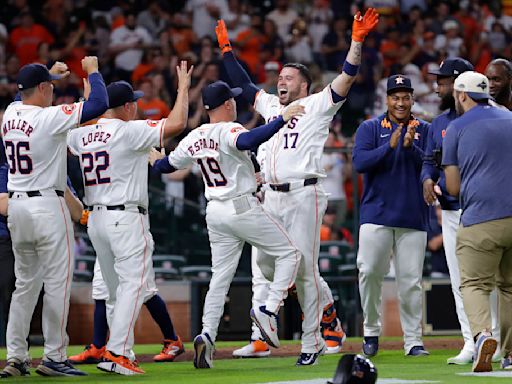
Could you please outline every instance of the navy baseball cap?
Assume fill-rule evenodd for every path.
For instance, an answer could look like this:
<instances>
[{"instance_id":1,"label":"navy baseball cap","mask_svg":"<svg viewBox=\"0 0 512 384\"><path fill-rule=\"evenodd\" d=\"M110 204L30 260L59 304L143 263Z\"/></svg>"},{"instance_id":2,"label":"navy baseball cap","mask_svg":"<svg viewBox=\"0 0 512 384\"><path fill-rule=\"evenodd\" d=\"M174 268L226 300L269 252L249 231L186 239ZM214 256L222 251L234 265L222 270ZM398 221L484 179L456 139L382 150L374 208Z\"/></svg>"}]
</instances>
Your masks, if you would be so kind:
<instances>
[{"instance_id":1,"label":"navy baseball cap","mask_svg":"<svg viewBox=\"0 0 512 384\"><path fill-rule=\"evenodd\" d=\"M60 75L55 75L51 74L46 66L41 64L35 63L31 63L33 64L28 64L22 67L18 73L17 78L17 85L18 89L22 91L28 89L35 87L41 83L59 79L63 77Z\"/></svg>"},{"instance_id":2,"label":"navy baseball cap","mask_svg":"<svg viewBox=\"0 0 512 384\"><path fill-rule=\"evenodd\" d=\"M230 88L228 84L222 81L217 81L213 83L206 86L202 89L202 98L204 106L206 110L213 110L220 106L226 101L232 98L239 96L242 92L242 88Z\"/></svg>"},{"instance_id":3,"label":"navy baseball cap","mask_svg":"<svg viewBox=\"0 0 512 384\"><path fill-rule=\"evenodd\" d=\"M432 71L427 72L430 74L447 77L456 77L460 74L467 71L474 71L474 66L470 62L462 58L458 57L450 58L443 61L440 65L439 69Z\"/></svg>"},{"instance_id":4,"label":"navy baseball cap","mask_svg":"<svg viewBox=\"0 0 512 384\"><path fill-rule=\"evenodd\" d=\"M134 91L132 87L128 82L124 81L118 81L112 83L107 86L107 90L109 101L109 108L115 108L123 105L128 102L135 102L145 94L141 91Z\"/></svg>"},{"instance_id":5,"label":"navy baseball cap","mask_svg":"<svg viewBox=\"0 0 512 384\"><path fill-rule=\"evenodd\" d=\"M387 94L389 95L395 92L402 91L411 92L411 94L414 90L412 87L410 79L404 75L398 74L399 75L394 75L389 77L387 81Z\"/></svg>"}]
</instances>

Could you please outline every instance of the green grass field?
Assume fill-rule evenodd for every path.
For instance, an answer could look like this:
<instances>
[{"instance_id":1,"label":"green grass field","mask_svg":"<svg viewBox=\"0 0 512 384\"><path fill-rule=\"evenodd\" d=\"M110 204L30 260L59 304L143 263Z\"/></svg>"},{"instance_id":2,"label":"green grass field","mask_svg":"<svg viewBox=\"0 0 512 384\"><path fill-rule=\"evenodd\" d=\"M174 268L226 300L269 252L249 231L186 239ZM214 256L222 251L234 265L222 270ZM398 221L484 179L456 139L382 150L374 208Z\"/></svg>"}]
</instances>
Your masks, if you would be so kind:
<instances>
[{"instance_id":1,"label":"green grass field","mask_svg":"<svg viewBox=\"0 0 512 384\"><path fill-rule=\"evenodd\" d=\"M215 360L213 369L199 370L195 369L190 361L169 363L146 363L140 364L147 374L134 377L130 377L104 373L96 369L94 365L80 366L90 375L82 378L46 378L39 376L33 371L31 377L18 379L10 378L6 382L28 382L32 383L57 382L105 383L110 382L135 383L195 383L216 384L263 383L290 381L300 382L315 379L332 378L341 354L321 357L318 365L310 367L295 367L296 357L278 357L263 359L237 359ZM396 379L428 382L472 384L512 383L512 371L508 378L463 376L456 374L470 371L471 366L447 366L446 359L457 352L453 350L432 350L430 356L417 358L405 357L402 351L382 351L372 360L378 368L379 379ZM135 352L139 354L152 354L159 350L160 345L137 345ZM217 348L240 346L245 343L237 343L217 342ZM32 349L32 357L41 357L42 347L36 347ZM69 355L81 352L82 346L70 346ZM0 359L5 359L5 349L0 349ZM187 350L193 350L191 343L186 343ZM495 370L499 370L499 365L495 364Z\"/></svg>"}]
</instances>

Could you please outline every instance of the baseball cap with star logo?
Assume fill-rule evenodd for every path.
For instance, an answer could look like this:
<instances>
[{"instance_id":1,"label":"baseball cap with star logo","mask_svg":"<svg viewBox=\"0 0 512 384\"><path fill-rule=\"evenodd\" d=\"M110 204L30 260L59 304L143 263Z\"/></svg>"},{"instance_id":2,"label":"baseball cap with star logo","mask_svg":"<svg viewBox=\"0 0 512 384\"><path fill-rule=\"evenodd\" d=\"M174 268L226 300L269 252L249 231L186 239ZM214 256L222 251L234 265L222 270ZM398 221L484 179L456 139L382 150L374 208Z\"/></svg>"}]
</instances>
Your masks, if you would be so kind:
<instances>
[{"instance_id":1,"label":"baseball cap with star logo","mask_svg":"<svg viewBox=\"0 0 512 384\"><path fill-rule=\"evenodd\" d=\"M484 75L480 73L472 71L467 71L458 76L455 80L454 85L454 90L464 92L470 97L474 100L485 100L492 99L489 93L489 82L488 78Z\"/></svg>"},{"instance_id":2,"label":"baseball cap with star logo","mask_svg":"<svg viewBox=\"0 0 512 384\"><path fill-rule=\"evenodd\" d=\"M411 94L414 90L412 87L410 79L403 75L399 74L395 75L389 77L387 81L387 94L389 95L396 92L400 91L411 92Z\"/></svg>"}]
</instances>

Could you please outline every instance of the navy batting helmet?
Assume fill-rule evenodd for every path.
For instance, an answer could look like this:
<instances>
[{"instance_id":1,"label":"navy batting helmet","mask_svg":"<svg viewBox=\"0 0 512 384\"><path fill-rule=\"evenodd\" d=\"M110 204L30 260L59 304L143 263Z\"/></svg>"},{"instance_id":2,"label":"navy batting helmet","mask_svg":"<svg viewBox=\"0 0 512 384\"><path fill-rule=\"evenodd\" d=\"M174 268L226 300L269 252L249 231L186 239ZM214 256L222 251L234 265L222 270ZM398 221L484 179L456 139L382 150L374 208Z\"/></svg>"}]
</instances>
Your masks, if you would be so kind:
<instances>
[{"instance_id":1,"label":"navy batting helmet","mask_svg":"<svg viewBox=\"0 0 512 384\"><path fill-rule=\"evenodd\" d=\"M328 382L328 384L375 384L377 379L377 370L373 363L370 360L363 356L358 354L346 354L340 359L332 382Z\"/></svg>"}]
</instances>

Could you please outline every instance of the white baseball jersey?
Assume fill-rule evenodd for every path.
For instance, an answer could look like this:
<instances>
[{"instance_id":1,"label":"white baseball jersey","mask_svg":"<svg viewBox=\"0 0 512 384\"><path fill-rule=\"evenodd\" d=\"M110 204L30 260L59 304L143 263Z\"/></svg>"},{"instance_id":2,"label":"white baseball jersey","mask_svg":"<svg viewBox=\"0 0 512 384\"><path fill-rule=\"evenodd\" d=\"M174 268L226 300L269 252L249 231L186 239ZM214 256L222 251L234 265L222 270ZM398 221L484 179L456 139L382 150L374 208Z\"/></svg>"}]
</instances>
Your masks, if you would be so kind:
<instances>
[{"instance_id":1,"label":"white baseball jersey","mask_svg":"<svg viewBox=\"0 0 512 384\"><path fill-rule=\"evenodd\" d=\"M21 102L14 102L9 105L4 114L2 122L2 132L7 160L9 164L8 191L32 191L50 189L64 191L66 187L67 172L66 159L66 135L69 129L79 127L83 103L77 103L43 108L38 106L26 105Z\"/></svg>"},{"instance_id":2,"label":"white baseball jersey","mask_svg":"<svg viewBox=\"0 0 512 384\"><path fill-rule=\"evenodd\" d=\"M236 141L240 133L247 131L241 124L233 122L222 122L213 124L204 124L191 132L180 142L178 146L168 157L169 163L177 169L185 168L195 160L201 169L205 186L205 195L208 200L225 200L256 191L255 171L250 158L249 151L241 151L236 148Z\"/></svg>"},{"instance_id":3,"label":"white baseball jersey","mask_svg":"<svg viewBox=\"0 0 512 384\"><path fill-rule=\"evenodd\" d=\"M283 128L268 141L264 145L266 153L266 160L264 164L264 171L267 183L279 183L316 177L325 177L321 162L324 145L327 138L330 122L344 101L333 103L330 84L320 92L295 101L290 104L299 104L305 106L305 114L291 119ZM286 106L281 105L276 95L267 94L264 90L260 90L256 98L254 107L264 118L267 123L278 117Z\"/></svg>"},{"instance_id":4,"label":"white baseball jersey","mask_svg":"<svg viewBox=\"0 0 512 384\"><path fill-rule=\"evenodd\" d=\"M79 156L84 181L85 191L84 203L88 205L111 205L130 204L148 207L148 202L147 182L148 178L148 156L150 148L157 146L163 146L163 129L166 119L156 121L148 120L125 121L117 119L108 119L102 118L95 124L86 126L70 132L68 136L68 145L72 153Z\"/></svg>"}]
</instances>

